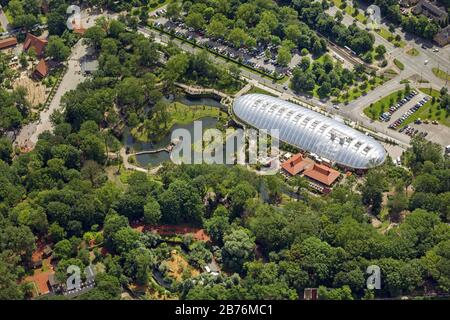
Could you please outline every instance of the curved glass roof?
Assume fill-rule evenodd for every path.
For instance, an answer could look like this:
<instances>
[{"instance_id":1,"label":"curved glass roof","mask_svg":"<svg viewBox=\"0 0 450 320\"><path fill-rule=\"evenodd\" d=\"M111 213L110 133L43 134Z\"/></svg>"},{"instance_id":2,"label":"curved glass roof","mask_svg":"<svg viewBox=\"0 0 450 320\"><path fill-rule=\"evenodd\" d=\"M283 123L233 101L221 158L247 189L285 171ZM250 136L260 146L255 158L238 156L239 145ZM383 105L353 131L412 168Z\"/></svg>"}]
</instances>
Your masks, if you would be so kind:
<instances>
[{"instance_id":1,"label":"curved glass roof","mask_svg":"<svg viewBox=\"0 0 450 320\"><path fill-rule=\"evenodd\" d=\"M382 164L387 156L383 147L374 139L342 123L311 110L271 96L260 94L249 94L236 98L233 105L233 110L236 116L246 123L258 129L279 129L279 139L301 149L346 166L358 169L365 169Z\"/></svg>"}]
</instances>

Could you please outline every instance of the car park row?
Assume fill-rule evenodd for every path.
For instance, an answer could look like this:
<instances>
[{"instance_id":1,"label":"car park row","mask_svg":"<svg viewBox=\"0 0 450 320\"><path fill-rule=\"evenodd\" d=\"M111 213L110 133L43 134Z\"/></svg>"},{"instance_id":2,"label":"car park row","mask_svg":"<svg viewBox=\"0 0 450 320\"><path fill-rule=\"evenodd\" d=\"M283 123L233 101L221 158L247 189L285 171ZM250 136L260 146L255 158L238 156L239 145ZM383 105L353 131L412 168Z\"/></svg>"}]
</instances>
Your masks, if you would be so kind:
<instances>
[{"instance_id":1,"label":"car park row","mask_svg":"<svg viewBox=\"0 0 450 320\"><path fill-rule=\"evenodd\" d=\"M423 98L416 104L406 112L399 118L391 124L390 123L389 128L396 130L403 122L420 108L430 99L428 98L430 97L426 96Z\"/></svg>"},{"instance_id":2,"label":"car park row","mask_svg":"<svg viewBox=\"0 0 450 320\"><path fill-rule=\"evenodd\" d=\"M409 94L404 98L399 101L396 105L392 105L389 109L389 111L385 112L381 115L380 116L380 121L384 121L385 122L389 121L393 113L399 109L402 106L408 102L415 96L417 95L417 92L414 90L412 90L410 94Z\"/></svg>"},{"instance_id":3,"label":"car park row","mask_svg":"<svg viewBox=\"0 0 450 320\"><path fill-rule=\"evenodd\" d=\"M406 126L400 129L399 132L403 132L407 135L412 137L418 135L423 136L421 137L426 137L428 134L428 132L419 132L419 130L409 126L410 125L406 125Z\"/></svg>"},{"instance_id":4,"label":"car park row","mask_svg":"<svg viewBox=\"0 0 450 320\"><path fill-rule=\"evenodd\" d=\"M173 34L178 37L185 39L189 41L193 41L206 48L219 54L226 56L243 64L258 70L270 76L278 78L292 75L292 69L288 67L284 67L278 64L276 57L277 50L277 46L271 45L266 46L261 44L251 48L246 48L245 46L238 48L234 47L229 40L219 38L214 40L207 37L203 31L196 31L195 29L187 27L183 21L170 21L164 22L156 21L153 25L157 28ZM160 13L158 17L162 15L164 13ZM266 55L266 53L271 53Z\"/></svg>"}]
</instances>

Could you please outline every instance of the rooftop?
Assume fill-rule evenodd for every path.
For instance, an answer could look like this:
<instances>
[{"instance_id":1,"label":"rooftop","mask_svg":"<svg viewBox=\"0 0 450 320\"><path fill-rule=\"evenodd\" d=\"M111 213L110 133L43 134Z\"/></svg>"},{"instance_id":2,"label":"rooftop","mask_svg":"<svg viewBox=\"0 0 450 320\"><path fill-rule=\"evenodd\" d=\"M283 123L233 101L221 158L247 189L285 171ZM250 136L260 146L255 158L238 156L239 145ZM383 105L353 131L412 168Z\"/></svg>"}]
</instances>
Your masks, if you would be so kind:
<instances>
[{"instance_id":1,"label":"rooftop","mask_svg":"<svg viewBox=\"0 0 450 320\"><path fill-rule=\"evenodd\" d=\"M306 151L316 154L321 158L325 158L344 166L357 169L365 169L377 166L383 163L386 158L386 151L375 139L360 132L340 122L305 107L271 96L260 94L247 94L235 99L233 106L233 112L242 121L258 129L271 130L278 130L280 140Z\"/></svg>"},{"instance_id":2,"label":"rooftop","mask_svg":"<svg viewBox=\"0 0 450 320\"><path fill-rule=\"evenodd\" d=\"M307 168L309 168L314 165L314 161L306 157L305 157L300 153L297 154L293 156L282 164L282 168L286 171L291 175L293 176L303 171Z\"/></svg>"},{"instance_id":3,"label":"rooftop","mask_svg":"<svg viewBox=\"0 0 450 320\"><path fill-rule=\"evenodd\" d=\"M37 65L34 71L38 76L43 78L43 77L47 76L48 72L48 67L46 61L43 59L41 59Z\"/></svg>"},{"instance_id":4,"label":"rooftop","mask_svg":"<svg viewBox=\"0 0 450 320\"><path fill-rule=\"evenodd\" d=\"M324 165L316 164L314 164L311 168L307 169L304 171L304 175L308 177L325 185L330 186L333 184L340 175L340 173L339 172Z\"/></svg>"},{"instance_id":5,"label":"rooftop","mask_svg":"<svg viewBox=\"0 0 450 320\"><path fill-rule=\"evenodd\" d=\"M27 33L27 35L23 46L23 50L28 51L32 46L36 52L37 56L42 56L44 52L44 50L47 44L47 40L38 38L30 33Z\"/></svg>"},{"instance_id":6,"label":"rooftop","mask_svg":"<svg viewBox=\"0 0 450 320\"><path fill-rule=\"evenodd\" d=\"M14 37L8 37L10 38L0 39L0 50L3 49L4 49L17 45L17 39Z\"/></svg>"}]
</instances>

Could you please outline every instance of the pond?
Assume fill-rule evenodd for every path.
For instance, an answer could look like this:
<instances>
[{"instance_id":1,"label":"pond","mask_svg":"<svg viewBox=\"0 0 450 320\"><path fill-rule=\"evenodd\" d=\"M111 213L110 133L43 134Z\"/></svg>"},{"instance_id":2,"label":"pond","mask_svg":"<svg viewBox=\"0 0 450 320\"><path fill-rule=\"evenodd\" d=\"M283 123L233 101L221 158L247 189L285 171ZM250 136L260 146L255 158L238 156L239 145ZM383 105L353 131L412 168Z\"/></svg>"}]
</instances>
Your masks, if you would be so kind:
<instances>
[{"instance_id":1,"label":"pond","mask_svg":"<svg viewBox=\"0 0 450 320\"><path fill-rule=\"evenodd\" d=\"M150 142L142 142L135 140L131 134L130 134L128 128L124 133L124 145L132 149L136 152L141 151L153 150L163 148L169 145L171 141L172 132L177 129L186 129L190 133L192 138L194 135L194 123L190 123L181 125L177 124L172 127L169 133L156 143ZM156 152L158 153L148 154L136 155L136 160L138 164L144 167L150 166L154 166L159 164L170 159L169 153L166 151ZM203 130L215 128L218 122L217 118L210 117L206 117L196 121L201 121L202 123ZM196 141L192 141L193 143Z\"/></svg>"},{"instance_id":2,"label":"pond","mask_svg":"<svg viewBox=\"0 0 450 320\"><path fill-rule=\"evenodd\" d=\"M135 152L152 150L164 148L170 144L171 140L172 132L177 129L185 129L189 131L192 137L194 136L194 123L187 124L177 124L172 127L169 133L157 142L142 142L135 139L130 133L129 128L125 128L123 136L123 144ZM162 151L157 153L137 155L136 160L139 165L144 167L151 166L155 166L170 159L170 154L166 151ZM187 96L180 96L174 100L189 106L204 105L220 108L223 107L220 102L212 98L199 97L199 98ZM206 117L196 121L201 121L203 129L204 130L217 127L218 119L211 117ZM164 99L168 102L173 102L173 99Z\"/></svg>"}]
</instances>

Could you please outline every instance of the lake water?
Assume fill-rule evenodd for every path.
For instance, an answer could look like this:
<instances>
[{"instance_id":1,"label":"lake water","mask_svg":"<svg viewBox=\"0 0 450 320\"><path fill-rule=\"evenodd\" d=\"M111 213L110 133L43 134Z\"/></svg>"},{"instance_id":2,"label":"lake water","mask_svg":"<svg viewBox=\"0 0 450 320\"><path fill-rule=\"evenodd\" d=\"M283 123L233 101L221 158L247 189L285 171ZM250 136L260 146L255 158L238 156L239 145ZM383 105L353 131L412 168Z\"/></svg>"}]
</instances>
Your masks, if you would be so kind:
<instances>
[{"instance_id":1,"label":"lake water","mask_svg":"<svg viewBox=\"0 0 450 320\"><path fill-rule=\"evenodd\" d=\"M128 128L125 129L123 137L123 142L125 146L131 149L135 152L159 149L168 146L171 141L172 132L177 129L185 129L190 132L192 138L194 135L194 123L190 123L188 124L177 124L172 127L169 133L157 142L142 142L135 139L133 137L130 133ZM144 167L151 166L155 166L163 162L171 160L169 153L165 151L162 151L157 153L137 155L136 160L139 165ZM210 98L196 98L185 96L179 97L175 100L190 106L205 105L219 108L223 106L217 100ZM207 117L197 120L202 122L203 130L215 128L218 122L217 118L210 117Z\"/></svg>"}]
</instances>

